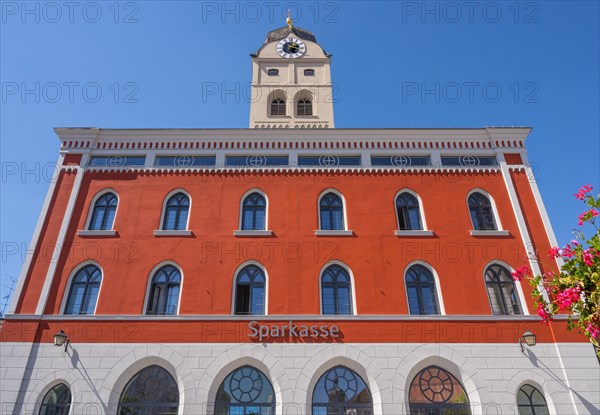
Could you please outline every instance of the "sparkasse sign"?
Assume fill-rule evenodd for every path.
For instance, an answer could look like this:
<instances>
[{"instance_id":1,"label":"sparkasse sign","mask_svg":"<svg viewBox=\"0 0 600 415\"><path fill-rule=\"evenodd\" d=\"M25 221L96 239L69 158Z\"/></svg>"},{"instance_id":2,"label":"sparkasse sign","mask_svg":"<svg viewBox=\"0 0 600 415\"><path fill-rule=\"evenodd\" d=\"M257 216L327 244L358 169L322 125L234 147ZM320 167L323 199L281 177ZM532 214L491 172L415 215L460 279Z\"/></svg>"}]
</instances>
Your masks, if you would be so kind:
<instances>
[{"instance_id":1,"label":"sparkasse sign","mask_svg":"<svg viewBox=\"0 0 600 415\"><path fill-rule=\"evenodd\" d=\"M252 321L248 323L249 332L248 337L253 338L258 338L259 342L265 339L288 338L301 338L324 339L331 338L335 339L339 338L340 332L338 325L316 324L309 325L301 324L297 324L292 321L281 325L279 324L270 325L262 324L256 321Z\"/></svg>"}]
</instances>

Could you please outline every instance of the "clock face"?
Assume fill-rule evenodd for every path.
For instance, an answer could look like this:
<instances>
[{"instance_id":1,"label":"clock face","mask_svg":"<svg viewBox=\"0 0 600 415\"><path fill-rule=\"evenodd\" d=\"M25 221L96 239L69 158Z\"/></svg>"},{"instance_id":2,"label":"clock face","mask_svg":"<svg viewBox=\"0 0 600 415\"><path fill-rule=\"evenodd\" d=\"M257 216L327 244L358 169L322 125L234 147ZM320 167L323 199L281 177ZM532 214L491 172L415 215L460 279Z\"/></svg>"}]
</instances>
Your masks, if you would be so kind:
<instances>
[{"instance_id":1,"label":"clock face","mask_svg":"<svg viewBox=\"0 0 600 415\"><path fill-rule=\"evenodd\" d=\"M285 58L298 58L304 55L306 51L306 45L298 38L291 37L281 40L277 45L277 50L280 55Z\"/></svg>"}]
</instances>

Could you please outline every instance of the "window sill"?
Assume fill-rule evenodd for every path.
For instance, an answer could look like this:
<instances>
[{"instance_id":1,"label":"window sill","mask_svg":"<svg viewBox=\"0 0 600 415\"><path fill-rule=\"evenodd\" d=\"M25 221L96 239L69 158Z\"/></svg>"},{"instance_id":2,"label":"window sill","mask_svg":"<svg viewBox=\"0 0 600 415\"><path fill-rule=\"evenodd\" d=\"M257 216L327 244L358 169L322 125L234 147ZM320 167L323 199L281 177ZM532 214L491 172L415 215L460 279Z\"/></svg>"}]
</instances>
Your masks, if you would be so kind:
<instances>
[{"instance_id":1,"label":"window sill","mask_svg":"<svg viewBox=\"0 0 600 415\"><path fill-rule=\"evenodd\" d=\"M192 231L190 230L155 230L154 232L154 236L157 237L169 237L174 236L185 237L192 236Z\"/></svg>"},{"instance_id":2,"label":"window sill","mask_svg":"<svg viewBox=\"0 0 600 415\"><path fill-rule=\"evenodd\" d=\"M471 230L470 233L471 236L488 236L501 237L510 236L510 235L509 231L505 230Z\"/></svg>"},{"instance_id":3,"label":"window sill","mask_svg":"<svg viewBox=\"0 0 600 415\"><path fill-rule=\"evenodd\" d=\"M395 230L395 235L399 237L422 236L434 236L434 235L433 231L429 230Z\"/></svg>"},{"instance_id":4,"label":"window sill","mask_svg":"<svg viewBox=\"0 0 600 415\"><path fill-rule=\"evenodd\" d=\"M79 230L77 234L81 237L86 237L105 236L116 236L117 232L116 230Z\"/></svg>"},{"instance_id":5,"label":"window sill","mask_svg":"<svg viewBox=\"0 0 600 415\"><path fill-rule=\"evenodd\" d=\"M273 232L271 231L273 230L234 230L234 236L241 237L260 237L271 236Z\"/></svg>"},{"instance_id":6,"label":"window sill","mask_svg":"<svg viewBox=\"0 0 600 415\"><path fill-rule=\"evenodd\" d=\"M315 235L318 236L353 236L353 231L351 230L315 230Z\"/></svg>"}]
</instances>

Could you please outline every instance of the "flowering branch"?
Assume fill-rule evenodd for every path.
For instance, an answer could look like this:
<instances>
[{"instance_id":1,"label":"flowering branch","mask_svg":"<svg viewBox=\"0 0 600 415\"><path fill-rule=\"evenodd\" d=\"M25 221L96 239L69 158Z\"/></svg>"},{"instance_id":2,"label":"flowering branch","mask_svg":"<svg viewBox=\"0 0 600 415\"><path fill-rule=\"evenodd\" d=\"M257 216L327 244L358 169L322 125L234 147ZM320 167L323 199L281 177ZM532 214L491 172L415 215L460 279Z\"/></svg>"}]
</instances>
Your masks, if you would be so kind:
<instances>
[{"instance_id":1,"label":"flowering branch","mask_svg":"<svg viewBox=\"0 0 600 415\"><path fill-rule=\"evenodd\" d=\"M576 238L562 248L556 247L551 248L548 254L551 259L563 258L564 262L559 275L549 272L534 277L529 267L525 266L512 272L515 281L521 281L527 277L533 288L532 293L538 313L544 322L548 323L558 311L570 311L567 327L571 331L574 327L583 332L596 347L600 347L600 231L595 222L600 213L600 194L596 197L591 195L592 187L586 184L574 196L585 203L590 208L578 216L578 225L582 226L587 223L592 225L596 231L593 236L586 240L583 231L577 231ZM600 348L598 354L600 358Z\"/></svg>"}]
</instances>

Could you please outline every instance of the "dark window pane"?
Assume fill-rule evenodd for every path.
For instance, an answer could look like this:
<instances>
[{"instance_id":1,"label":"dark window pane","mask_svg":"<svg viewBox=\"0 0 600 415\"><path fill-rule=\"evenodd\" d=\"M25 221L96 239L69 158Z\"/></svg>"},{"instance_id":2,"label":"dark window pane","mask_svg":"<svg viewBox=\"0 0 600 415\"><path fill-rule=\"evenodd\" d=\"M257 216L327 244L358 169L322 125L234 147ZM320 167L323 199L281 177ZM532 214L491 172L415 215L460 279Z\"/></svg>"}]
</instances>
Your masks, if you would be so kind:
<instances>
[{"instance_id":1,"label":"dark window pane","mask_svg":"<svg viewBox=\"0 0 600 415\"><path fill-rule=\"evenodd\" d=\"M180 156L157 156L155 162L155 166L163 166L182 167L201 166L214 167L216 163L216 156L192 156L182 155Z\"/></svg>"},{"instance_id":2,"label":"dark window pane","mask_svg":"<svg viewBox=\"0 0 600 415\"><path fill-rule=\"evenodd\" d=\"M395 166L399 167L420 166L427 166L431 165L430 156L416 156L396 155L393 156L371 156L371 164L374 166Z\"/></svg>"},{"instance_id":3,"label":"dark window pane","mask_svg":"<svg viewBox=\"0 0 600 415\"><path fill-rule=\"evenodd\" d=\"M91 156L88 166L93 167L110 167L133 166L143 166L145 163L145 156L122 156L119 155L115 156Z\"/></svg>"}]
</instances>

